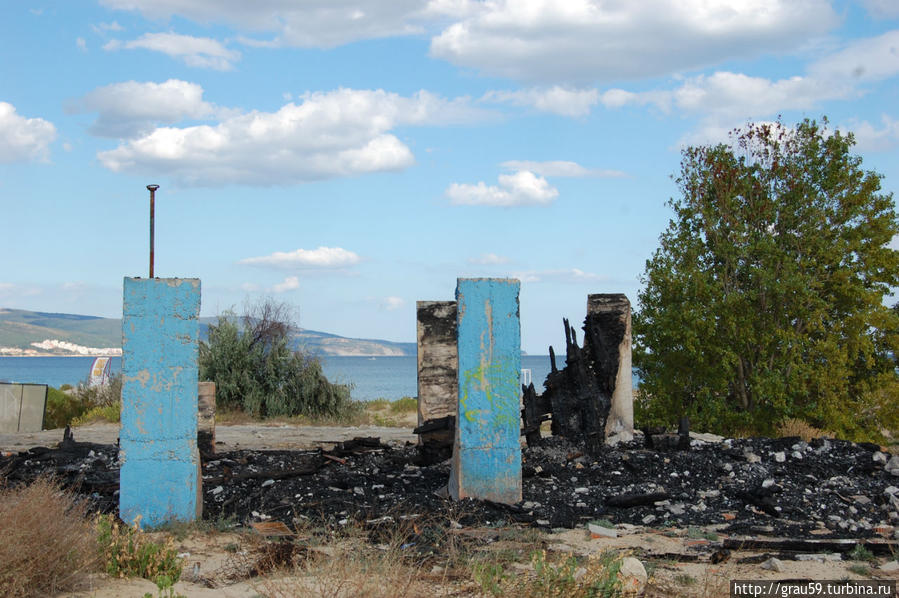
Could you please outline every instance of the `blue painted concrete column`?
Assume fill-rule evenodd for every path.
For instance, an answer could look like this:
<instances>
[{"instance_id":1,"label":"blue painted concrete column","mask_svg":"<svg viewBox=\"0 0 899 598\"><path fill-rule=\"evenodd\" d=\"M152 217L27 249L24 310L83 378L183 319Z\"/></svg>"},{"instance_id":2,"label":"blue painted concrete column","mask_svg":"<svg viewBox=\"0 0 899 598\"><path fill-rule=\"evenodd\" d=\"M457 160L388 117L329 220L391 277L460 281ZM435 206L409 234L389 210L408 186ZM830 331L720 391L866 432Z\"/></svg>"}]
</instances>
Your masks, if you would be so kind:
<instances>
[{"instance_id":1,"label":"blue painted concrete column","mask_svg":"<svg viewBox=\"0 0 899 598\"><path fill-rule=\"evenodd\" d=\"M521 501L520 397L520 356L519 281L512 279L461 279L457 280L458 405L456 433L449 488L450 496L456 499L471 497L512 504Z\"/></svg>"},{"instance_id":2,"label":"blue painted concrete column","mask_svg":"<svg viewBox=\"0 0 899 598\"><path fill-rule=\"evenodd\" d=\"M201 296L199 279L124 278L123 314L122 406L120 440L120 517L129 524L139 516L141 526L154 526L174 520L191 522L201 514L199 454L197 447L198 344L198 320Z\"/></svg>"}]
</instances>

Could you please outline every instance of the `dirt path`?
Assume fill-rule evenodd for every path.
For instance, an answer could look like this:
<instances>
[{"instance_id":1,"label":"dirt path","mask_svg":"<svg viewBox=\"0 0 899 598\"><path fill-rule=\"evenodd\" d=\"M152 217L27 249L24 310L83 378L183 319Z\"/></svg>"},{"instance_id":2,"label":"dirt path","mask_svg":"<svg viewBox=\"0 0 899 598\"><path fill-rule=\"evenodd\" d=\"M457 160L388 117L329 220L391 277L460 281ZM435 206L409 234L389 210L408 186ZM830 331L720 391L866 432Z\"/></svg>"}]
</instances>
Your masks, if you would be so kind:
<instances>
[{"instance_id":1,"label":"dirt path","mask_svg":"<svg viewBox=\"0 0 899 598\"><path fill-rule=\"evenodd\" d=\"M274 424L216 425L217 447L222 450L247 449L303 449L348 440L359 436L380 438L382 442L401 445L407 442L417 442L417 436L413 434L411 428L372 426L355 426L347 427ZM63 430L57 429L32 433L0 434L0 452L19 452L35 446L53 446L62 439ZM73 429L75 441L112 444L117 441L120 424L97 423Z\"/></svg>"}]
</instances>

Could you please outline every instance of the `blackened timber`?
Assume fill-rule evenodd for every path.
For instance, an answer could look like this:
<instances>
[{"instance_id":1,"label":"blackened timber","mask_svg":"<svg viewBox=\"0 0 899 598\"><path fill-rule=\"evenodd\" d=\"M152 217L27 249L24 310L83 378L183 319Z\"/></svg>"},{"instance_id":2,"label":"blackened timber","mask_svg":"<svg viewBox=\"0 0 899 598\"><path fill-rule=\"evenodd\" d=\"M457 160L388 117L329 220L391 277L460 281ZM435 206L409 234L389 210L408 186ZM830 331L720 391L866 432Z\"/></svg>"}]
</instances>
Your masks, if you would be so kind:
<instances>
[{"instance_id":1,"label":"blackened timber","mask_svg":"<svg viewBox=\"0 0 899 598\"><path fill-rule=\"evenodd\" d=\"M667 492L652 492L654 493L634 494L624 494L610 497L606 499L606 504L611 507L624 508L651 505L659 501L667 500L669 496Z\"/></svg>"}]
</instances>

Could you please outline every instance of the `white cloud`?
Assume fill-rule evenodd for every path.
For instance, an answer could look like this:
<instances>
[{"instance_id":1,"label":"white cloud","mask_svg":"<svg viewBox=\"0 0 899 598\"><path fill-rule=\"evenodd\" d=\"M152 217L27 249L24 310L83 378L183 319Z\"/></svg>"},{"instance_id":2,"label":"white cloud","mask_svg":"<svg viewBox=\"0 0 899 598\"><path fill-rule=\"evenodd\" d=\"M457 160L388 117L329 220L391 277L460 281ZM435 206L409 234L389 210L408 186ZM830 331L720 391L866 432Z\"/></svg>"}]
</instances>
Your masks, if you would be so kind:
<instances>
[{"instance_id":1,"label":"white cloud","mask_svg":"<svg viewBox=\"0 0 899 598\"><path fill-rule=\"evenodd\" d=\"M177 15L201 23L226 23L241 30L276 35L273 44L306 47L332 47L360 40L422 33L421 23L440 7L427 12L424 0L391 0L387 2L364 2L357 0L305 0L301 2L286 2L282 0L259 0L252 2L241 0L193 0L186 2L179 0L101 0L101 4L116 9L138 11L148 17L156 19Z\"/></svg>"},{"instance_id":2,"label":"white cloud","mask_svg":"<svg viewBox=\"0 0 899 598\"><path fill-rule=\"evenodd\" d=\"M300 285L299 280L297 276L288 276L280 283L276 284L271 288L272 292L277 293L281 293L289 291L298 289Z\"/></svg>"},{"instance_id":3,"label":"white cloud","mask_svg":"<svg viewBox=\"0 0 899 598\"><path fill-rule=\"evenodd\" d=\"M833 82L870 82L892 77L899 73L899 30L894 30L876 37L857 40L852 42L844 49L816 62L808 69L812 75L821 80Z\"/></svg>"},{"instance_id":4,"label":"white cloud","mask_svg":"<svg viewBox=\"0 0 899 598\"><path fill-rule=\"evenodd\" d=\"M541 161L511 160L501 163L502 167L509 170L527 170L542 176L575 177L595 177L614 178L627 176L623 171L607 169L588 169L575 162L569 161Z\"/></svg>"},{"instance_id":5,"label":"white cloud","mask_svg":"<svg viewBox=\"0 0 899 598\"><path fill-rule=\"evenodd\" d=\"M526 271L514 274L514 277L519 279L523 282L532 283L569 283L602 282L607 281L608 277L586 272L577 268L569 268L571 269L549 270L534 270Z\"/></svg>"},{"instance_id":6,"label":"white cloud","mask_svg":"<svg viewBox=\"0 0 899 598\"><path fill-rule=\"evenodd\" d=\"M87 51L87 45L85 39L81 37L77 37L79 38L76 38L76 46L80 51L85 52Z\"/></svg>"},{"instance_id":7,"label":"white cloud","mask_svg":"<svg viewBox=\"0 0 899 598\"><path fill-rule=\"evenodd\" d=\"M267 256L247 258L240 260L238 264L266 266L284 269L327 268L345 268L361 262L360 256L353 252L339 247L325 247L321 246L314 250L298 249L291 252L276 252Z\"/></svg>"},{"instance_id":8,"label":"white cloud","mask_svg":"<svg viewBox=\"0 0 899 598\"><path fill-rule=\"evenodd\" d=\"M406 303L404 299L400 297L394 296L389 296L384 298L381 302L381 308L387 311L393 311L404 307Z\"/></svg>"},{"instance_id":9,"label":"white cloud","mask_svg":"<svg viewBox=\"0 0 899 598\"><path fill-rule=\"evenodd\" d=\"M90 133L103 137L126 138L148 133L157 125L175 123L187 118L198 119L210 117L216 112L216 108L203 100L203 89L199 84L173 79L160 83L131 81L112 84L90 91L72 109L81 112L98 112L98 117L90 128Z\"/></svg>"},{"instance_id":10,"label":"white cloud","mask_svg":"<svg viewBox=\"0 0 899 598\"><path fill-rule=\"evenodd\" d=\"M27 118L19 115L12 104L0 101L0 163L23 161L46 161L49 157L49 145L56 139L56 128L52 123L40 118Z\"/></svg>"},{"instance_id":11,"label":"white cloud","mask_svg":"<svg viewBox=\"0 0 899 598\"><path fill-rule=\"evenodd\" d=\"M522 170L510 175L503 174L498 177L498 185L487 185L483 182L479 182L475 185L468 184L452 183L445 192L453 205L483 205L509 207L528 205L545 205L551 203L558 195L558 190L551 186L546 179L526 170Z\"/></svg>"},{"instance_id":12,"label":"white cloud","mask_svg":"<svg viewBox=\"0 0 899 598\"><path fill-rule=\"evenodd\" d=\"M577 89L555 86L548 88L535 88L512 91L488 91L480 100L485 102L506 103L514 105L533 107L541 111L569 117L579 117L588 115L593 106L599 102L599 92L595 89Z\"/></svg>"},{"instance_id":13,"label":"white cloud","mask_svg":"<svg viewBox=\"0 0 899 598\"><path fill-rule=\"evenodd\" d=\"M288 103L275 113L255 111L229 116L215 126L162 127L98 155L101 164L112 171L173 176L181 184L219 186L231 183L262 185L283 185L376 172L401 170L413 164L414 158L409 148L388 131L399 125L439 125L469 121L481 117L483 112L472 108L467 98L447 100L423 90L407 98L386 91L339 89L334 91L304 94L300 104Z\"/></svg>"},{"instance_id":14,"label":"white cloud","mask_svg":"<svg viewBox=\"0 0 899 598\"><path fill-rule=\"evenodd\" d=\"M101 22L97 24L92 24L91 29L96 33L100 35L105 35L106 33L111 31L116 32L120 32L124 30L122 26L115 21L109 23Z\"/></svg>"},{"instance_id":15,"label":"white cloud","mask_svg":"<svg viewBox=\"0 0 899 598\"><path fill-rule=\"evenodd\" d=\"M122 49L145 49L163 53L171 57L180 59L190 67L207 68L225 71L233 69L233 64L240 59L242 53L227 48L219 41L209 38L192 36L173 33L147 33L136 39L125 42L114 40L104 45L106 51Z\"/></svg>"},{"instance_id":16,"label":"white cloud","mask_svg":"<svg viewBox=\"0 0 899 598\"><path fill-rule=\"evenodd\" d=\"M475 258L469 258L468 261L470 264L487 265L500 265L509 263L510 258L493 253L485 253Z\"/></svg>"},{"instance_id":17,"label":"white cloud","mask_svg":"<svg viewBox=\"0 0 899 598\"><path fill-rule=\"evenodd\" d=\"M882 128L877 128L866 120L859 123L852 123L849 128L854 134L858 149L864 151L884 151L889 150L899 145L899 120L896 120L886 115L881 116Z\"/></svg>"},{"instance_id":18,"label":"white cloud","mask_svg":"<svg viewBox=\"0 0 899 598\"><path fill-rule=\"evenodd\" d=\"M731 58L746 57L796 47L836 26L840 19L827 0L690 0L679 2L664 0L643 0L639 2L603 2L599 0L573 0L562 2L547 0L494 0L479 4L476 10L449 26L431 42L431 55L464 66L513 79L561 83L604 81L655 76L705 66Z\"/></svg>"},{"instance_id":19,"label":"white cloud","mask_svg":"<svg viewBox=\"0 0 899 598\"><path fill-rule=\"evenodd\" d=\"M863 4L869 13L876 17L883 18L899 18L899 4L894 0L862 0Z\"/></svg>"}]
</instances>

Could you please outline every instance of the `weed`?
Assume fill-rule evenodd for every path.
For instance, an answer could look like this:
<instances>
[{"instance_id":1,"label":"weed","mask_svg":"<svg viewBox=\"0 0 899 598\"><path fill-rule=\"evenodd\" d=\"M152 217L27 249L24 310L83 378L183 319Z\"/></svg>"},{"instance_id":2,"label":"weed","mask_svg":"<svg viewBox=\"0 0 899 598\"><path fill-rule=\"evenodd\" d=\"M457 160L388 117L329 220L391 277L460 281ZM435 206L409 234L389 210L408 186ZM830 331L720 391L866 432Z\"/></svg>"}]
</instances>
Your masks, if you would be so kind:
<instances>
[{"instance_id":1,"label":"weed","mask_svg":"<svg viewBox=\"0 0 899 598\"><path fill-rule=\"evenodd\" d=\"M76 426L80 426L99 421L103 421L111 423L116 423L120 421L121 415L121 403L114 403L112 404L97 406L91 408L84 413L76 417L71 420L71 425Z\"/></svg>"},{"instance_id":2,"label":"weed","mask_svg":"<svg viewBox=\"0 0 899 598\"><path fill-rule=\"evenodd\" d=\"M864 561L869 562L875 560L874 554L863 545L861 544L856 544L853 549L849 552L849 556L851 560L858 561Z\"/></svg>"},{"instance_id":3,"label":"weed","mask_svg":"<svg viewBox=\"0 0 899 598\"><path fill-rule=\"evenodd\" d=\"M186 596L176 593L173 586L176 581L173 581L172 578L166 575L158 575L155 581L158 589L157 598L187 598ZM150 592L144 594L144 598L154 598Z\"/></svg>"},{"instance_id":4,"label":"weed","mask_svg":"<svg viewBox=\"0 0 899 598\"><path fill-rule=\"evenodd\" d=\"M815 438L819 438L825 436L832 436L834 435L815 427L800 419L792 418L788 418L780 422L776 427L776 432L780 438L797 436L807 442Z\"/></svg>"},{"instance_id":5,"label":"weed","mask_svg":"<svg viewBox=\"0 0 899 598\"><path fill-rule=\"evenodd\" d=\"M137 576L154 581L160 576L164 576L176 583L180 577L182 564L173 545L173 538L169 536L161 543L151 540L147 533L141 530L137 521L130 527L122 525L111 515L102 515L97 518L98 540L100 550L107 573L112 576L121 577Z\"/></svg>"},{"instance_id":6,"label":"weed","mask_svg":"<svg viewBox=\"0 0 899 598\"><path fill-rule=\"evenodd\" d=\"M676 582L678 585L687 586L691 586L697 584L697 579L689 574L679 574L674 577L675 584Z\"/></svg>"},{"instance_id":7,"label":"weed","mask_svg":"<svg viewBox=\"0 0 899 598\"><path fill-rule=\"evenodd\" d=\"M851 572L856 574L860 576L866 577L871 574L871 569L867 565L859 564L854 564L848 567L848 569Z\"/></svg>"},{"instance_id":8,"label":"weed","mask_svg":"<svg viewBox=\"0 0 899 598\"><path fill-rule=\"evenodd\" d=\"M711 541L716 541L720 538L715 532L706 531L696 527L690 527L687 533L687 537L691 539L705 539Z\"/></svg>"},{"instance_id":9,"label":"weed","mask_svg":"<svg viewBox=\"0 0 899 598\"><path fill-rule=\"evenodd\" d=\"M504 585L509 579L502 565L498 563L485 562L475 563L472 569L472 575L474 579L485 593L488 593L496 598L504 595Z\"/></svg>"},{"instance_id":10,"label":"weed","mask_svg":"<svg viewBox=\"0 0 899 598\"><path fill-rule=\"evenodd\" d=\"M594 520L590 521L590 523L598 526L610 529L614 529L615 525L610 521L606 519L602 519L598 520Z\"/></svg>"},{"instance_id":11,"label":"weed","mask_svg":"<svg viewBox=\"0 0 899 598\"><path fill-rule=\"evenodd\" d=\"M412 397L403 397L390 403L390 410L392 414L411 413L417 412L418 408L418 402L416 398Z\"/></svg>"},{"instance_id":12,"label":"weed","mask_svg":"<svg viewBox=\"0 0 899 598\"><path fill-rule=\"evenodd\" d=\"M96 550L95 530L86 513L85 504L77 502L70 492L61 489L57 482L48 478L40 478L27 486L0 489L0 554L0 595L25 597L54 595L76 589L87 573L97 570L99 566Z\"/></svg>"}]
</instances>

